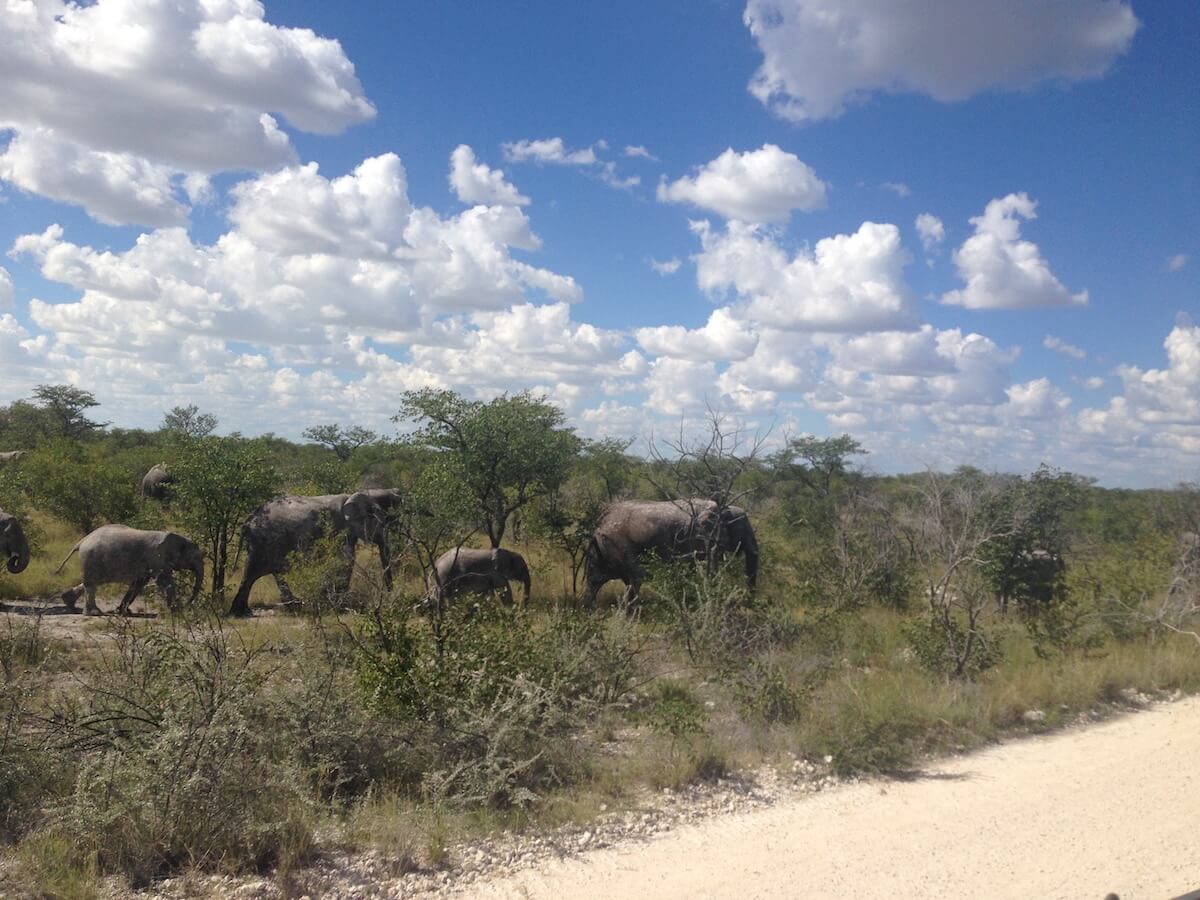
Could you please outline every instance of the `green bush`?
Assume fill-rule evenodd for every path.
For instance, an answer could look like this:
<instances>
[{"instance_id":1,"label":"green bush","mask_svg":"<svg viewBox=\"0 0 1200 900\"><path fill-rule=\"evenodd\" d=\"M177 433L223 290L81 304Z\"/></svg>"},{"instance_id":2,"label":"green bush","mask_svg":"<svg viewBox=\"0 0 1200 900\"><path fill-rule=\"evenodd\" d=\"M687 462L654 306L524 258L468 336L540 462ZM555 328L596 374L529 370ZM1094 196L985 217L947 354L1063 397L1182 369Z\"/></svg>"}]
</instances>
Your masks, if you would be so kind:
<instances>
[{"instance_id":1,"label":"green bush","mask_svg":"<svg viewBox=\"0 0 1200 900\"><path fill-rule=\"evenodd\" d=\"M43 834L71 839L74 861L81 866L91 860L99 872L119 874L138 884L192 865L242 871L290 865L308 853L312 843L313 808L302 790L303 780L277 744L287 736L261 726L270 716L264 705L257 651L231 640L217 620L178 622L167 628L141 629L131 623L117 622L112 636L115 649L75 703L58 712L54 735L58 746L81 755L74 791L60 802Z\"/></svg>"}]
</instances>

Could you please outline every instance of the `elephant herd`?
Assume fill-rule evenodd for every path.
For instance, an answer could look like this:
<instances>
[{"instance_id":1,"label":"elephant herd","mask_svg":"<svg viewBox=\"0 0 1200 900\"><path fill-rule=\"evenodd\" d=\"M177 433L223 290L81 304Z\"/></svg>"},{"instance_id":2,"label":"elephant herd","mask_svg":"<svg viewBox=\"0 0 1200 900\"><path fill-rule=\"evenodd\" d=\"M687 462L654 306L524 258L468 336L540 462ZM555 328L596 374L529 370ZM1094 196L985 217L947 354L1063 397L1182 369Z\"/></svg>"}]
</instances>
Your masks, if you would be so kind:
<instances>
[{"instance_id":1,"label":"elephant herd","mask_svg":"<svg viewBox=\"0 0 1200 900\"><path fill-rule=\"evenodd\" d=\"M584 606L594 609L597 593L611 579L626 584L625 603L635 603L647 575L644 560L648 554L664 560L742 555L750 589L756 587L759 546L745 510L701 498L666 501L620 500L609 505L595 526L584 556L585 585ZM250 615L250 591L261 577L273 575L285 602L295 601L285 578L292 555L309 549L322 535L338 538L347 564L341 586L348 586L358 542L372 543L379 551L385 586L392 588L389 530L401 514L401 493L393 489L371 489L353 493L315 496L283 495L261 505L248 517L240 533L247 563L229 612L236 616ZM194 577L193 602L203 587L204 554L194 542L173 531L147 531L114 524L100 527L78 542L59 566L59 573L75 553L79 553L84 582L61 595L68 608L74 609L80 596L86 597L86 613L97 614L96 589L101 584L120 583L129 585L117 608L122 614L153 579L172 604L176 597L174 572L189 571ZM510 581L520 583L527 604L532 586L529 568L521 554L503 548L478 549L459 546L438 557L427 579L427 599L450 601L463 594L497 593L506 605L513 602ZM30 562L30 548L18 520L0 510L0 557L13 575L23 572ZM163 466L155 466L142 482L145 496L166 499L172 480Z\"/></svg>"}]
</instances>

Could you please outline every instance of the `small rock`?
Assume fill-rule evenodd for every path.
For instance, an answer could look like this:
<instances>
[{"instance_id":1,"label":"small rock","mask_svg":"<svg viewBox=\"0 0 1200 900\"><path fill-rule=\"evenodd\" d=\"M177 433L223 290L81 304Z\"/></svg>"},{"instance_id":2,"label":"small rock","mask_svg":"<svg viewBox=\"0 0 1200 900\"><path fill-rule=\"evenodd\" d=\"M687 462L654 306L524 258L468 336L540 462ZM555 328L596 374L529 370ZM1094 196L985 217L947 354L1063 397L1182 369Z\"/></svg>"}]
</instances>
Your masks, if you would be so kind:
<instances>
[{"instance_id":1,"label":"small rock","mask_svg":"<svg viewBox=\"0 0 1200 900\"><path fill-rule=\"evenodd\" d=\"M1021 719L1028 724L1039 724L1045 722L1046 714L1042 710L1036 709L1032 709L1024 712Z\"/></svg>"}]
</instances>

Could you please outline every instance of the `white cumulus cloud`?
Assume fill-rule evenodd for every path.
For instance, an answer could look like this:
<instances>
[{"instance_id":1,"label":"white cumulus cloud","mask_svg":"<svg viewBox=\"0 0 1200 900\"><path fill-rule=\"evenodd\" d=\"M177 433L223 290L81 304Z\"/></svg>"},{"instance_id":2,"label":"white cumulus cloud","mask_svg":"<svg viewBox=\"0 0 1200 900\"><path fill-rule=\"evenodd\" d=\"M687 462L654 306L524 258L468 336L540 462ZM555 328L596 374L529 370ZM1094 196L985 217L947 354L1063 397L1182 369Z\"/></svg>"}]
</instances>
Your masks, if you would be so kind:
<instances>
[{"instance_id":1,"label":"white cumulus cloud","mask_svg":"<svg viewBox=\"0 0 1200 900\"><path fill-rule=\"evenodd\" d=\"M1043 346L1061 354L1077 360L1082 360L1086 359L1087 355L1086 351L1079 347L1069 343L1056 336L1047 334L1043 340Z\"/></svg>"},{"instance_id":2,"label":"white cumulus cloud","mask_svg":"<svg viewBox=\"0 0 1200 900\"><path fill-rule=\"evenodd\" d=\"M945 293L942 303L976 309L1019 309L1086 305L1088 298L1087 290L1073 294L1055 277L1036 244L1021 239L1020 219L1036 219L1036 204L1023 192L991 200L982 215L971 219L976 231L954 254L954 260L966 288Z\"/></svg>"},{"instance_id":3,"label":"white cumulus cloud","mask_svg":"<svg viewBox=\"0 0 1200 900\"><path fill-rule=\"evenodd\" d=\"M911 327L916 324L914 303L902 275L908 258L895 225L864 222L854 234L841 234L819 240L812 252L803 249L791 256L768 234L759 227L731 220L722 232L704 221L691 224L701 243L701 252L695 256L699 286L710 295L732 291L744 304L744 315L757 322L783 330L853 332Z\"/></svg>"},{"instance_id":4,"label":"white cumulus cloud","mask_svg":"<svg viewBox=\"0 0 1200 900\"><path fill-rule=\"evenodd\" d=\"M1129 3L1119 0L904 0L748 0L743 17L764 58L750 85L751 93L778 115L795 122L839 116L848 105L878 92L916 92L944 101L961 100L988 89L1025 89L1048 79L1079 80L1103 76L1115 58L1126 51L1139 25Z\"/></svg>"},{"instance_id":5,"label":"white cumulus cloud","mask_svg":"<svg viewBox=\"0 0 1200 900\"><path fill-rule=\"evenodd\" d=\"M159 225L182 223L185 211L174 191L175 181L227 170L268 170L294 161L294 151L276 116L302 132L335 134L376 114L339 43L302 28L279 27L266 22L264 7L253 0L104 0L88 5L45 0L9 3L0 19L0 128L15 131L0 166L0 175L23 189L82 206L101 222Z\"/></svg>"},{"instance_id":6,"label":"white cumulus cloud","mask_svg":"<svg viewBox=\"0 0 1200 900\"><path fill-rule=\"evenodd\" d=\"M924 249L928 253L941 244L945 237L945 230L943 222L936 216L930 213L919 213L915 220L915 226Z\"/></svg>"},{"instance_id":7,"label":"white cumulus cloud","mask_svg":"<svg viewBox=\"0 0 1200 900\"><path fill-rule=\"evenodd\" d=\"M503 170L492 169L485 164L477 162L474 152L468 145L459 145L451 154L450 184L455 193L463 203L508 206L521 206L530 204L529 198L519 193L516 187L506 181Z\"/></svg>"},{"instance_id":8,"label":"white cumulus cloud","mask_svg":"<svg viewBox=\"0 0 1200 900\"><path fill-rule=\"evenodd\" d=\"M726 218L756 223L785 222L794 210L815 210L826 205L826 185L811 168L796 156L772 144L765 144L762 148L741 153L729 148L712 161L698 168L694 176L684 176L672 182L662 181L657 188L657 200L668 203L684 203L715 212Z\"/></svg>"},{"instance_id":9,"label":"white cumulus cloud","mask_svg":"<svg viewBox=\"0 0 1200 900\"><path fill-rule=\"evenodd\" d=\"M502 148L505 159L511 162L530 162L577 166L590 166L596 164L598 160L593 146L574 150L568 150L563 139L559 137L545 139L524 139L514 142L503 143Z\"/></svg>"},{"instance_id":10,"label":"white cumulus cloud","mask_svg":"<svg viewBox=\"0 0 1200 900\"><path fill-rule=\"evenodd\" d=\"M680 268L682 264L681 260L675 257L662 261L652 258L647 260L648 264L653 271L662 276L670 275L676 273Z\"/></svg>"},{"instance_id":11,"label":"white cumulus cloud","mask_svg":"<svg viewBox=\"0 0 1200 900\"><path fill-rule=\"evenodd\" d=\"M727 308L714 310L705 325L697 330L674 325L640 328L633 332L639 344L652 355L699 361L728 361L744 359L754 351L759 338L747 324L735 318Z\"/></svg>"},{"instance_id":12,"label":"white cumulus cloud","mask_svg":"<svg viewBox=\"0 0 1200 900\"><path fill-rule=\"evenodd\" d=\"M4 267L0 267L0 312L7 312L13 310L15 294L13 283L8 272Z\"/></svg>"}]
</instances>

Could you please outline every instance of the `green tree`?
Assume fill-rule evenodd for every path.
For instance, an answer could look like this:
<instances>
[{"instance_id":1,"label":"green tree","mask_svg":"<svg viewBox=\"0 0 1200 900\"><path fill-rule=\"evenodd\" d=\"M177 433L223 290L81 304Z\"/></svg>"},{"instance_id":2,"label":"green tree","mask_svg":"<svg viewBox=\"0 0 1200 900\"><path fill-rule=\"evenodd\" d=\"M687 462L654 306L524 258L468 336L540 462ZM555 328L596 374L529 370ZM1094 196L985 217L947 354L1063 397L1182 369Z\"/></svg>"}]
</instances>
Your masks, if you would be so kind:
<instances>
[{"instance_id":1,"label":"green tree","mask_svg":"<svg viewBox=\"0 0 1200 900\"><path fill-rule=\"evenodd\" d=\"M344 429L334 423L306 428L302 434L312 442L326 446L334 452L340 461L347 462L357 448L377 442L380 438L374 431L357 425Z\"/></svg>"},{"instance_id":2,"label":"green tree","mask_svg":"<svg viewBox=\"0 0 1200 900\"><path fill-rule=\"evenodd\" d=\"M606 505L622 495L633 472L631 462L625 454L632 442L628 440L606 439L597 441L584 440L579 458L568 479L554 491L548 493L533 504L533 528L552 544L565 552L570 560L572 597L578 597L579 578L582 570L586 549L595 525Z\"/></svg>"},{"instance_id":3,"label":"green tree","mask_svg":"<svg viewBox=\"0 0 1200 900\"><path fill-rule=\"evenodd\" d=\"M847 474L847 464L850 457L868 453L858 441L846 433L837 437L819 438L812 436L804 436L790 440L786 448L777 459L777 463L787 467L790 474L798 478L808 487L827 497L832 492L835 479L843 477Z\"/></svg>"},{"instance_id":4,"label":"green tree","mask_svg":"<svg viewBox=\"0 0 1200 900\"><path fill-rule=\"evenodd\" d=\"M229 437L208 436L197 438L184 444L172 466L176 478L175 489L176 505L192 534L206 551L211 565L211 590L215 597L222 598L229 564L229 543L249 514L277 491L278 474L266 460L267 452L261 442L234 435Z\"/></svg>"},{"instance_id":5,"label":"green tree","mask_svg":"<svg viewBox=\"0 0 1200 900\"><path fill-rule=\"evenodd\" d=\"M1012 601L1024 612L1032 614L1062 600L1065 589L1065 556L1070 550L1071 531L1068 525L1072 513L1081 507L1085 499L1086 479L1068 472L1053 469L1043 464L1029 478L1013 477L993 500L994 515L1014 523L1011 531L990 542L985 549L983 569L1003 609Z\"/></svg>"},{"instance_id":6,"label":"green tree","mask_svg":"<svg viewBox=\"0 0 1200 900\"><path fill-rule=\"evenodd\" d=\"M76 440L106 427L108 423L102 423L91 420L85 414L87 410L100 405L91 392L69 385L38 385L34 391L34 401L45 412L53 436Z\"/></svg>"},{"instance_id":7,"label":"green tree","mask_svg":"<svg viewBox=\"0 0 1200 900\"><path fill-rule=\"evenodd\" d=\"M207 436L214 431L218 424L217 417L209 413L202 413L194 403L186 406L177 406L165 414L161 429L173 434L188 438L195 438Z\"/></svg>"},{"instance_id":8,"label":"green tree","mask_svg":"<svg viewBox=\"0 0 1200 900\"><path fill-rule=\"evenodd\" d=\"M21 479L33 504L65 521L81 532L89 532L100 525L108 523L123 523L135 515L137 508L137 492L135 483L126 470L112 462L107 454L96 453L81 444L63 439L57 439L41 444L21 461Z\"/></svg>"},{"instance_id":9,"label":"green tree","mask_svg":"<svg viewBox=\"0 0 1200 900\"><path fill-rule=\"evenodd\" d=\"M535 397L527 392L500 396L489 402L471 401L451 391L428 389L405 393L400 411L393 421L415 420L419 427L410 439L413 443L437 451L430 464L430 475L468 495L478 523L488 536L492 547L500 547L510 516L530 502L555 490L564 481L582 443L565 422L565 415L543 397Z\"/></svg>"}]
</instances>

